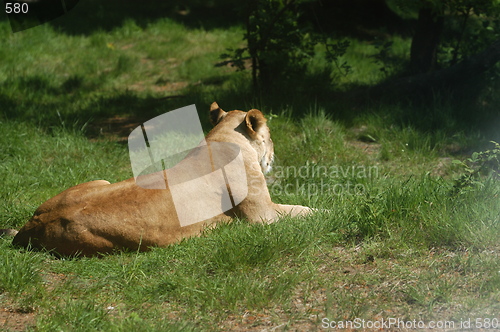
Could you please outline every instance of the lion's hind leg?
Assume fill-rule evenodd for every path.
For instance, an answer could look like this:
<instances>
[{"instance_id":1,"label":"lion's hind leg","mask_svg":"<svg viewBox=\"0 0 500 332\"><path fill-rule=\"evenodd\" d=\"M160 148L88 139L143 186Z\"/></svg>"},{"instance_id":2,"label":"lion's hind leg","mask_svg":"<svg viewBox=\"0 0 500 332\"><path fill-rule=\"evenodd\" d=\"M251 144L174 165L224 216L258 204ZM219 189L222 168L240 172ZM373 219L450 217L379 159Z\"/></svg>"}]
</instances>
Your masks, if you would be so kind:
<instances>
[{"instance_id":1,"label":"lion's hind leg","mask_svg":"<svg viewBox=\"0 0 500 332\"><path fill-rule=\"evenodd\" d=\"M110 183L110 182L106 180L93 180L95 181L90 181L85 183L79 184L71 188L85 189L84 188L96 187L98 186L109 185Z\"/></svg>"}]
</instances>

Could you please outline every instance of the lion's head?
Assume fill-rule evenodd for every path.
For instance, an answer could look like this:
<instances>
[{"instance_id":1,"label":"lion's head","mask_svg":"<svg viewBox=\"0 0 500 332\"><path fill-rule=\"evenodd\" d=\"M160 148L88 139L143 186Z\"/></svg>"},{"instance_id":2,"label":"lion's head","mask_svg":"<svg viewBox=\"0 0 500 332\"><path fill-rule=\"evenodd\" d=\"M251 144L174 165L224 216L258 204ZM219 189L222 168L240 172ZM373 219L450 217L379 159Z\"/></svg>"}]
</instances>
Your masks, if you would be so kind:
<instances>
[{"instance_id":1,"label":"lion's head","mask_svg":"<svg viewBox=\"0 0 500 332\"><path fill-rule=\"evenodd\" d=\"M223 111L215 101L210 108L210 119L212 124L217 127L220 126L228 126L234 130L244 135L248 140L250 144L257 153L259 162L263 173L267 173L271 171L274 158L274 147L269 128L267 125L267 120L259 110L253 109L247 112L239 111L238 110L227 112Z\"/></svg>"}]
</instances>

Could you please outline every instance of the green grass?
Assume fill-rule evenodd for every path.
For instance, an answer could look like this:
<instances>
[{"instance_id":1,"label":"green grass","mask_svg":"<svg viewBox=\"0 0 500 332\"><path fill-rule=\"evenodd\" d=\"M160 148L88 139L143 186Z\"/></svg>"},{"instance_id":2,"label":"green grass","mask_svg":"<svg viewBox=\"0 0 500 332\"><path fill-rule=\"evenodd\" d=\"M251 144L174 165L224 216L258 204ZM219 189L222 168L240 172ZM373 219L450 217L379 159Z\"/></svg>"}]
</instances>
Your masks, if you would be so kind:
<instances>
[{"instance_id":1,"label":"green grass","mask_svg":"<svg viewBox=\"0 0 500 332\"><path fill-rule=\"evenodd\" d=\"M121 253L100 258L57 259L50 255L11 248L9 239L0 239L0 305L19 315L35 314L24 326L31 331L210 331L252 329L314 330L320 328L323 320L378 320L393 317L408 320L454 320L500 317L499 200L500 185L494 175L484 175L475 189L452 196L454 180L464 171L450 160L462 159L494 137L456 119L452 105L438 99L434 106L378 105L359 106L324 96L337 95L327 90L318 92L318 98L293 92L287 84L278 95L254 94L249 90L249 74L213 66L226 48L242 42L242 29L239 25L197 24L172 18L143 19L138 9L137 17L122 17L115 12L106 25L93 28L76 15L20 33L10 34L6 21L0 21L0 132L0 228L20 228L42 202L70 186L100 178L115 182L131 177L129 158L123 139L137 124L175 108L195 103L208 131L207 108L215 99L225 110L259 108L268 116L276 151L276 163L268 184L274 202L300 204L326 210L304 218L286 218L272 225L251 225L241 219L166 248L156 248L147 253ZM353 85L371 84L386 78L372 58L375 46L354 40L346 58L357 71L338 82L341 90ZM409 40L394 37L394 58L402 57L408 49ZM309 70L322 71L320 54ZM312 92L308 80L296 91Z\"/></svg>"}]
</instances>

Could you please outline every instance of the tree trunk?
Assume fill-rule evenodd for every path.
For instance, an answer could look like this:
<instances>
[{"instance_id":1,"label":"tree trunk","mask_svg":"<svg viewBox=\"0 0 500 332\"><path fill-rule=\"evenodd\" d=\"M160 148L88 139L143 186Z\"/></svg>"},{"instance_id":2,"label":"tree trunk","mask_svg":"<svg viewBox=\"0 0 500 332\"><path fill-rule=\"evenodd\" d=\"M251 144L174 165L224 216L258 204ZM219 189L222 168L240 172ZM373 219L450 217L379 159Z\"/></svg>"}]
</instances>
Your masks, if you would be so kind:
<instances>
[{"instance_id":1,"label":"tree trunk","mask_svg":"<svg viewBox=\"0 0 500 332\"><path fill-rule=\"evenodd\" d=\"M440 40L440 36L443 29L444 19L443 15L435 13L433 9L425 7L420 9L415 33L412 39L410 59L410 65L411 69L414 74L422 73L426 73L435 69L437 64L437 53Z\"/></svg>"}]
</instances>

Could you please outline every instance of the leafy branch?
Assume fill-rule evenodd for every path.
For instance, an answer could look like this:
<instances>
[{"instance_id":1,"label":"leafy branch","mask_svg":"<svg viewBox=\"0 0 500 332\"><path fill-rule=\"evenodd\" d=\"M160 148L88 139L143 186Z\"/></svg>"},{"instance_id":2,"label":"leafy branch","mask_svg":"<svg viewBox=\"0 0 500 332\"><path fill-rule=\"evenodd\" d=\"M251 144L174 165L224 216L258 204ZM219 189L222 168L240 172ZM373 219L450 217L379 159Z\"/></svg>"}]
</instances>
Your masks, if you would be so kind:
<instances>
[{"instance_id":1,"label":"leafy branch","mask_svg":"<svg viewBox=\"0 0 500 332\"><path fill-rule=\"evenodd\" d=\"M464 172L455 182L452 193L454 195L460 194L483 186L483 184L480 180L480 175L488 171L500 177L500 144L491 140L494 146L492 149L480 152L474 152L471 156L464 161L454 160L453 163L462 166Z\"/></svg>"}]
</instances>

